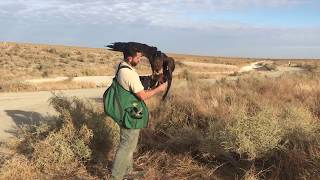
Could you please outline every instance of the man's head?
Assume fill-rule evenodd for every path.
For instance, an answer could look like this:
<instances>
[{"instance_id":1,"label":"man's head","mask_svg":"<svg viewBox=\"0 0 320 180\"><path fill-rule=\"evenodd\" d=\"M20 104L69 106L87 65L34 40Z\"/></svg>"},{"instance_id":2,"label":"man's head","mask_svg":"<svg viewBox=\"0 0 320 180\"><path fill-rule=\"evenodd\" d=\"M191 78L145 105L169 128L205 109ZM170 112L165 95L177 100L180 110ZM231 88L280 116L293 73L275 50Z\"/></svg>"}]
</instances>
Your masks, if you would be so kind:
<instances>
[{"instance_id":1,"label":"man's head","mask_svg":"<svg viewBox=\"0 0 320 180\"><path fill-rule=\"evenodd\" d=\"M141 62L142 52L136 48L128 48L124 53L123 51L125 61L130 64L130 65L134 67L139 64L140 60Z\"/></svg>"}]
</instances>

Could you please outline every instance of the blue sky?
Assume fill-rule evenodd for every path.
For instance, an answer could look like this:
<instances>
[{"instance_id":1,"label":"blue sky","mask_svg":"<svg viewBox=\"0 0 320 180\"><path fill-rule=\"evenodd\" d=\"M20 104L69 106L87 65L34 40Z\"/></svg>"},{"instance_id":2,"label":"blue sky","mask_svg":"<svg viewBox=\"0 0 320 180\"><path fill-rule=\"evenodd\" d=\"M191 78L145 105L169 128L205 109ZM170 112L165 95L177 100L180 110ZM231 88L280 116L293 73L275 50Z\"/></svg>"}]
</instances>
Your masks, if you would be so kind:
<instances>
[{"instance_id":1,"label":"blue sky","mask_svg":"<svg viewBox=\"0 0 320 180\"><path fill-rule=\"evenodd\" d=\"M17 0L7 1L1 0L0 5L0 41L28 42L50 44L59 44L90 47L102 47L115 41L134 41L146 43L157 47L164 52L220 56L280 58L320 58L320 1L312 0L177 0L71 0Z\"/></svg>"}]
</instances>

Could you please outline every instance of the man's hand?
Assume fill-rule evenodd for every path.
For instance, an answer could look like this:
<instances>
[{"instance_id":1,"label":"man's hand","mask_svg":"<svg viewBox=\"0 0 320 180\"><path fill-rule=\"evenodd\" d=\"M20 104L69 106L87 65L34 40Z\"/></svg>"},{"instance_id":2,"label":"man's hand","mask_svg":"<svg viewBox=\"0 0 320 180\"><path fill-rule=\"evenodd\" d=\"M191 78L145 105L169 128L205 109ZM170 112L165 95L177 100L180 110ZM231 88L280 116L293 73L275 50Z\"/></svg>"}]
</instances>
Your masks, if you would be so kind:
<instances>
[{"instance_id":1,"label":"man's hand","mask_svg":"<svg viewBox=\"0 0 320 180\"><path fill-rule=\"evenodd\" d=\"M167 83L162 83L164 84L161 84L157 87L155 89L147 90L143 90L137 93L136 94L137 97L141 100L145 100L155 95L156 94L157 94L166 90L167 86Z\"/></svg>"},{"instance_id":2,"label":"man's hand","mask_svg":"<svg viewBox=\"0 0 320 180\"><path fill-rule=\"evenodd\" d=\"M164 84L160 84L157 88L160 90L158 91L162 91L161 92L166 90L167 86L167 83L162 83Z\"/></svg>"}]
</instances>

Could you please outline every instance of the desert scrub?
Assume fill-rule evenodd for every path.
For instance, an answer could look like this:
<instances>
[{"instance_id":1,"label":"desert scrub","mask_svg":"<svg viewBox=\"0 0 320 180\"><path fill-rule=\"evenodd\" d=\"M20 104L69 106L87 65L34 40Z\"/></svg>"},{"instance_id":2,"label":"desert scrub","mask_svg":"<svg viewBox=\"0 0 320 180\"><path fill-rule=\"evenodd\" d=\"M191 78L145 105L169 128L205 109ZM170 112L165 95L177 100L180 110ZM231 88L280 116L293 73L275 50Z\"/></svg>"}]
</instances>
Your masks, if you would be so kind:
<instances>
[{"instance_id":1,"label":"desert scrub","mask_svg":"<svg viewBox=\"0 0 320 180\"><path fill-rule=\"evenodd\" d=\"M71 80L73 79L67 79L67 80L55 82L32 83L23 82L19 81L12 81L6 82L0 81L0 92L21 92L26 91L24 92L36 91L40 91L57 90L72 89L91 88L95 88L96 84L95 83L87 82L76 82Z\"/></svg>"},{"instance_id":2,"label":"desert scrub","mask_svg":"<svg viewBox=\"0 0 320 180\"><path fill-rule=\"evenodd\" d=\"M233 122L227 124L224 130L220 131L221 144L226 151L235 152L239 154L243 158L256 159L260 158L264 156L271 151L277 148L282 138L283 131L280 126L279 121L276 115L272 110L271 107L263 107L264 110L259 112L253 116L249 116L245 113L236 113Z\"/></svg>"},{"instance_id":3,"label":"desert scrub","mask_svg":"<svg viewBox=\"0 0 320 180\"><path fill-rule=\"evenodd\" d=\"M214 167L221 163L221 172L231 172L230 177L285 179L314 178L319 176L320 162L319 140L318 139L320 130L319 121L317 116L319 80L314 73L298 74L285 75L272 80L256 74L252 77L246 75L234 82L221 81L213 85L204 84L190 79L182 91L173 87L169 101L156 105L159 107L151 110L154 130L143 132L140 152L159 151L165 151L170 156L178 154L191 154L193 159L198 162L204 163L205 167Z\"/></svg>"},{"instance_id":4,"label":"desert scrub","mask_svg":"<svg viewBox=\"0 0 320 180\"><path fill-rule=\"evenodd\" d=\"M40 173L36 168L33 163L28 160L25 156L16 154L12 157L3 164L0 169L0 178L1 180L5 180L9 179L14 180L24 179L29 180L40 179Z\"/></svg>"},{"instance_id":5,"label":"desert scrub","mask_svg":"<svg viewBox=\"0 0 320 180\"><path fill-rule=\"evenodd\" d=\"M10 81L11 80L22 80L25 78L29 78L29 79L41 77L42 74L45 78L48 74L49 77L64 76L71 72L74 73L81 74L84 65L88 65L88 63L82 64L90 61L92 71L97 75L110 75L114 73L114 67L109 65L117 62L112 60L118 54L103 49L81 48L76 47L58 46L37 45L27 44L8 43L5 46L0 44L1 53L0 57L1 65L5 68L0 69L1 76L0 80ZM85 55L94 53L95 57L89 58ZM99 70L104 67L103 71ZM150 68L148 65L148 69L150 72ZM47 71L47 75L43 73ZM92 72L87 73L92 75ZM42 68L38 67L42 65Z\"/></svg>"},{"instance_id":6,"label":"desert scrub","mask_svg":"<svg viewBox=\"0 0 320 180\"><path fill-rule=\"evenodd\" d=\"M46 51L52 54L57 54L57 50L54 48L48 48L43 50Z\"/></svg>"},{"instance_id":7,"label":"desert scrub","mask_svg":"<svg viewBox=\"0 0 320 180\"><path fill-rule=\"evenodd\" d=\"M36 88L31 85L26 83L24 83L20 81L0 81L0 92L10 92L25 91L29 89L35 90L33 89Z\"/></svg>"},{"instance_id":8,"label":"desert scrub","mask_svg":"<svg viewBox=\"0 0 320 180\"><path fill-rule=\"evenodd\" d=\"M203 83L199 80L188 79L187 83L172 88L171 94L166 101L157 101L149 102L151 115L150 122L151 128L142 130L135 162L141 165L146 171L145 179L210 179L318 179L320 166L319 118L316 113L319 103L319 75L308 73L301 75L286 75L272 80L252 73L256 77L244 76L235 81L220 81L214 84ZM104 169L108 164L107 159L118 140L118 128L111 119L105 117L102 110L102 105L98 106L90 101L74 98L67 98L60 96L53 96L51 103L58 113L57 124L36 126L30 129L32 133L25 137L34 139L28 143L30 148L23 153L28 161L37 172L57 178L69 178L75 174L85 174L89 176L108 174ZM71 169L66 169L65 164L70 164Z\"/></svg>"},{"instance_id":9,"label":"desert scrub","mask_svg":"<svg viewBox=\"0 0 320 180\"><path fill-rule=\"evenodd\" d=\"M311 141L313 146L320 143L319 139L318 138L320 134L320 125L318 119L316 119L312 113L307 108L302 106L300 107L293 106L291 105L287 105L282 112L282 118L281 126L283 127L284 131L283 146L285 146L291 148L298 148L304 149L305 145L308 145Z\"/></svg>"},{"instance_id":10,"label":"desert scrub","mask_svg":"<svg viewBox=\"0 0 320 180\"><path fill-rule=\"evenodd\" d=\"M145 173L144 179L169 179L175 180L206 179L219 179L214 173L216 167L207 167L193 159L191 155L187 154L179 154L175 155L162 151L158 151L154 152L148 152L141 154L139 158L135 161L140 164L145 164L145 169L146 175Z\"/></svg>"},{"instance_id":11,"label":"desert scrub","mask_svg":"<svg viewBox=\"0 0 320 180\"><path fill-rule=\"evenodd\" d=\"M52 105L60 115L62 119L68 118L68 114L70 114L72 123L77 129L81 129L84 125L88 127L88 129L92 130L93 136L90 145L96 155L101 153L106 157L109 152L116 143L117 143L118 139L117 135L118 135L119 131L116 124L106 117L102 109L91 103L87 100L82 100L75 97L71 99L68 99L64 97L59 96L55 96L50 101Z\"/></svg>"},{"instance_id":12,"label":"desert scrub","mask_svg":"<svg viewBox=\"0 0 320 180\"><path fill-rule=\"evenodd\" d=\"M92 76L97 75L95 70L93 69L87 68L85 68L81 70L81 74L85 76Z\"/></svg>"},{"instance_id":13,"label":"desert scrub","mask_svg":"<svg viewBox=\"0 0 320 180\"><path fill-rule=\"evenodd\" d=\"M104 112L92 101L75 98L67 98L60 95L55 95L50 99L50 103L56 110L59 116L50 117L46 117L40 122L21 126L18 132L18 140L9 147L20 157L24 158L21 163L26 164L30 164L30 167L37 173L29 177L35 177L32 179L42 179L43 176L50 179L56 179L67 178L76 176L83 177L87 179L91 179L98 174L103 175L103 172L97 173L95 168L102 169L106 167L109 154L114 147L118 142L119 129L113 121L105 117ZM10 163L2 167L0 171L4 172L6 167L10 167L14 166L11 161L15 160L11 158L5 162ZM13 176L14 178L21 179L23 174L28 173L29 169L21 169L25 172ZM2 173L0 177L8 177L6 173Z\"/></svg>"},{"instance_id":14,"label":"desert scrub","mask_svg":"<svg viewBox=\"0 0 320 180\"><path fill-rule=\"evenodd\" d=\"M64 124L62 128L58 132L54 132L50 133L46 139L35 144L33 153L32 158L35 163L36 167L42 172L53 176L69 176L77 172L84 165L80 162L84 162L88 161L91 156L91 151L89 147L90 138L92 137L92 133L85 125L79 130L73 127L70 115L65 114L65 119L70 118Z\"/></svg>"},{"instance_id":15,"label":"desert scrub","mask_svg":"<svg viewBox=\"0 0 320 180\"><path fill-rule=\"evenodd\" d=\"M58 55L62 58L66 58L70 57L70 53L68 52L62 52Z\"/></svg>"}]
</instances>

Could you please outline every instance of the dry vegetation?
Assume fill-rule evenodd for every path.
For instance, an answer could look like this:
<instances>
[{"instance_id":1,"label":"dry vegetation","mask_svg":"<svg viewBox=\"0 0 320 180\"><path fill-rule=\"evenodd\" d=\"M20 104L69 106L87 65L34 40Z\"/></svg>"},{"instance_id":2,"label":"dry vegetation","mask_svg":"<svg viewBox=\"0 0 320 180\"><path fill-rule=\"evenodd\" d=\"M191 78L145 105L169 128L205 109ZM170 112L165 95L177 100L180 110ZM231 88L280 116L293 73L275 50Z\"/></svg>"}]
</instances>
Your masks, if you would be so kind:
<instances>
[{"instance_id":1,"label":"dry vegetation","mask_svg":"<svg viewBox=\"0 0 320 180\"><path fill-rule=\"evenodd\" d=\"M1 67L2 80L22 80L27 78L42 77L68 76L72 77L76 74L80 76L83 75L111 74L111 70L116 61L116 59L121 57L121 54L107 51L103 49L83 48L79 48L64 46L54 46L30 44L6 43L0 43L0 59Z\"/></svg>"},{"instance_id":2,"label":"dry vegetation","mask_svg":"<svg viewBox=\"0 0 320 180\"><path fill-rule=\"evenodd\" d=\"M311 59L313 60L307 59L280 59L260 58L254 58L234 57L225 57L205 56L193 55L173 54L167 54L170 56L174 57L175 60L180 61L191 61L195 62L212 63L222 64L235 65L239 67L246 65L252 62L261 61L274 61L276 66L277 65L286 65L290 62L295 66L301 67L302 66L311 66L318 65L319 63L319 59Z\"/></svg>"},{"instance_id":3,"label":"dry vegetation","mask_svg":"<svg viewBox=\"0 0 320 180\"><path fill-rule=\"evenodd\" d=\"M56 83L37 84L36 86L31 84L26 84L23 80L38 78L49 78L61 76L73 77L78 76L110 75L114 75L115 65L123 58L121 53L109 51L103 48L86 48L66 46L33 44L6 42L0 42L0 71L1 75L0 80L0 92L13 91L23 91L46 90L77 88L91 88L93 84L81 83L70 84L71 81ZM203 67L193 67L184 65L180 62L187 61L213 63L235 65L240 67L254 61L267 60L267 59L240 58L222 57L203 56L168 54L176 59L176 70L175 74L187 70L194 73L201 72L198 76L202 78L211 78L216 76L216 73L223 72L230 69ZM275 65L281 65L286 64L290 61L296 66L301 66L308 69L312 69L318 65L318 61L312 60L275 60ZM141 74L150 73L150 68L146 58L137 69Z\"/></svg>"},{"instance_id":4,"label":"dry vegetation","mask_svg":"<svg viewBox=\"0 0 320 180\"><path fill-rule=\"evenodd\" d=\"M233 82L220 81L214 85L203 84L195 78L188 78L186 89L174 88L168 100L164 102L160 102L154 99L148 102L151 113L151 121L150 128L142 130L138 150L134 161L146 170L145 179L316 179L320 177L320 84L319 73L315 72L310 73L285 75L272 79L268 79L263 76L248 74ZM2 156L0 174L0 179L6 179L12 177L19 179L27 177L31 179L68 179L75 176L87 179L97 179L109 176L111 170L105 168L110 166L115 147L118 141L118 129L112 121L104 116L101 103L73 98L69 99L61 96L56 96L51 99L51 103L60 115L56 117L51 117L41 123L22 126L17 133L18 140L5 145L13 151L10 155Z\"/></svg>"},{"instance_id":5,"label":"dry vegetation","mask_svg":"<svg viewBox=\"0 0 320 180\"><path fill-rule=\"evenodd\" d=\"M42 90L53 89L61 85L62 87L57 89L62 89L66 87L72 87L73 85L66 82L54 85L43 84L36 88L29 84L25 84L23 80L35 78L43 78L63 76L71 77L78 76L110 75L114 74L115 65L123 58L121 53L112 52L102 48L84 48L64 46L30 44L18 43L0 42L0 71L1 75L0 80L0 92L9 91L23 91ZM145 73L151 71L146 60L139 68L140 71ZM81 84L74 86L79 88L84 87L88 88L93 86L85 83Z\"/></svg>"},{"instance_id":6,"label":"dry vegetation","mask_svg":"<svg viewBox=\"0 0 320 180\"><path fill-rule=\"evenodd\" d=\"M89 82L76 82L69 80L63 80L65 81L55 82L47 82L35 84L27 83L19 81L14 81L6 82L2 82L0 92L7 91L13 92L30 91L41 91L60 90L72 89L91 88L95 88L96 84Z\"/></svg>"}]
</instances>

